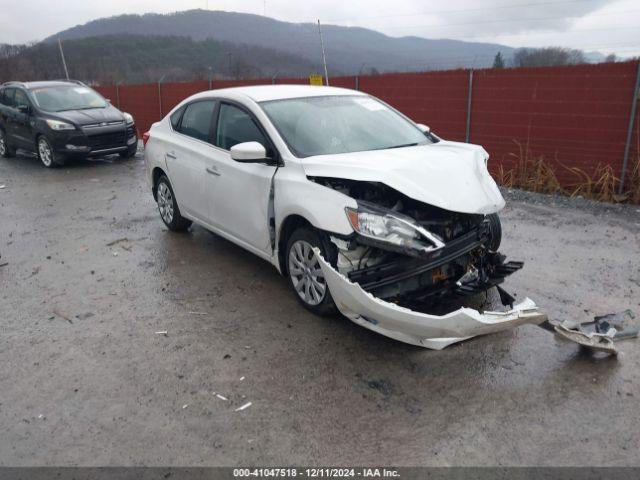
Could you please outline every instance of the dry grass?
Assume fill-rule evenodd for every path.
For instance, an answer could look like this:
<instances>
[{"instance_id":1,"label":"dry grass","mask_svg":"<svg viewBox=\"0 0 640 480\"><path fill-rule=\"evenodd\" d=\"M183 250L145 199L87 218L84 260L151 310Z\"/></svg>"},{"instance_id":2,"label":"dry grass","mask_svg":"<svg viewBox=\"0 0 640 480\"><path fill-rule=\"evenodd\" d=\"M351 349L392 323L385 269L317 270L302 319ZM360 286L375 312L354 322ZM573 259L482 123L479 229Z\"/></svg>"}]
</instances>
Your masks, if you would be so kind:
<instances>
[{"instance_id":1,"label":"dry grass","mask_svg":"<svg viewBox=\"0 0 640 480\"><path fill-rule=\"evenodd\" d=\"M592 175L580 168L564 166L556 157L555 164L568 171L576 178L564 188L558 180L554 168L541 156L533 156L527 145L523 145L515 141L518 148L518 153L509 154L516 159L514 167L506 171L502 165L498 167L497 178L498 183L509 188L516 188L543 193L559 193L572 197L580 196L586 198L607 202L626 202L640 204L640 147L631 167L626 182L626 191L621 195L617 193L620 181L610 165L597 165Z\"/></svg>"}]
</instances>

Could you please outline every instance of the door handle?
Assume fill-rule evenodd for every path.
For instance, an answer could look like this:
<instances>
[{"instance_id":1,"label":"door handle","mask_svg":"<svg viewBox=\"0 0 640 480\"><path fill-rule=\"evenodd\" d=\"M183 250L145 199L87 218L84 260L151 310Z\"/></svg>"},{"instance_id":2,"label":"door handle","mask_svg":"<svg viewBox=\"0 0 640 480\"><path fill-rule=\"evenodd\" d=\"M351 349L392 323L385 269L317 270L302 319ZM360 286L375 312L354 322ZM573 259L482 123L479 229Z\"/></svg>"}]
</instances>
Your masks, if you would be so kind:
<instances>
[{"instance_id":1,"label":"door handle","mask_svg":"<svg viewBox=\"0 0 640 480\"><path fill-rule=\"evenodd\" d=\"M173 153L166 153L166 157L173 159L177 159L176 155Z\"/></svg>"},{"instance_id":2,"label":"door handle","mask_svg":"<svg viewBox=\"0 0 640 480\"><path fill-rule=\"evenodd\" d=\"M217 176L218 176L222 175L217 171L207 167L206 170L207 173Z\"/></svg>"}]
</instances>

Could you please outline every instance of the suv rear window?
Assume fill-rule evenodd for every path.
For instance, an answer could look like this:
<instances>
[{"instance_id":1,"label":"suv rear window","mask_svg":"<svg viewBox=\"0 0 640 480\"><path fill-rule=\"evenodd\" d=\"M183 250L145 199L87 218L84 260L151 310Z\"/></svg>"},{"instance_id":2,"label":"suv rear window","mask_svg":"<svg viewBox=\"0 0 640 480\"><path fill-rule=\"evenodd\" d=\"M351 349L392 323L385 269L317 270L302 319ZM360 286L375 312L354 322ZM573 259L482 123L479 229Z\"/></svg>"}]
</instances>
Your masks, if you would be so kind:
<instances>
[{"instance_id":1,"label":"suv rear window","mask_svg":"<svg viewBox=\"0 0 640 480\"><path fill-rule=\"evenodd\" d=\"M16 89L10 88L4 88L0 94L0 103L4 105L9 107L13 106L13 98L14 90Z\"/></svg>"}]
</instances>

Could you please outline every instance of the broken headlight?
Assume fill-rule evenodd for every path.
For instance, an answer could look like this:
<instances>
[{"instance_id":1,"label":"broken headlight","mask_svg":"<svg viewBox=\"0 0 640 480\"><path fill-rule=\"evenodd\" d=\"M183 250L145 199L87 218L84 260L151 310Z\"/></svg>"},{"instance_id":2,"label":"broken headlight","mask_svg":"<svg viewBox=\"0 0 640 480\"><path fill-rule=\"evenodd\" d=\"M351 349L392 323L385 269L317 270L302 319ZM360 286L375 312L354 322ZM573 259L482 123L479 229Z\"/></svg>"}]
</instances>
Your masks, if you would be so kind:
<instances>
[{"instance_id":1,"label":"broken headlight","mask_svg":"<svg viewBox=\"0 0 640 480\"><path fill-rule=\"evenodd\" d=\"M356 210L348 207L345 210L350 223L354 230L362 236L369 239L398 247L405 251L431 252L441 248L445 245L438 236L428 231L418 224L411 218L390 210L384 209L373 204L360 201Z\"/></svg>"}]
</instances>

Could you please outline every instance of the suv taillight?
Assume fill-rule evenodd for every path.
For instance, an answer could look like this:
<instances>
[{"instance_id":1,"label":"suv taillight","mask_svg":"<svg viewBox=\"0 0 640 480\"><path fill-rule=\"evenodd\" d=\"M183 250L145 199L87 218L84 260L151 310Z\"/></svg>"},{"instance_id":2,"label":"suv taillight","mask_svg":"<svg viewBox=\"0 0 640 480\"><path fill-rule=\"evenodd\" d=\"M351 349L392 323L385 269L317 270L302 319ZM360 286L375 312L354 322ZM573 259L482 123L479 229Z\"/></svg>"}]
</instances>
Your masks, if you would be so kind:
<instances>
[{"instance_id":1,"label":"suv taillight","mask_svg":"<svg viewBox=\"0 0 640 480\"><path fill-rule=\"evenodd\" d=\"M150 132L148 131L144 133L142 138L143 142L143 146L147 146L146 145L150 137Z\"/></svg>"}]
</instances>

